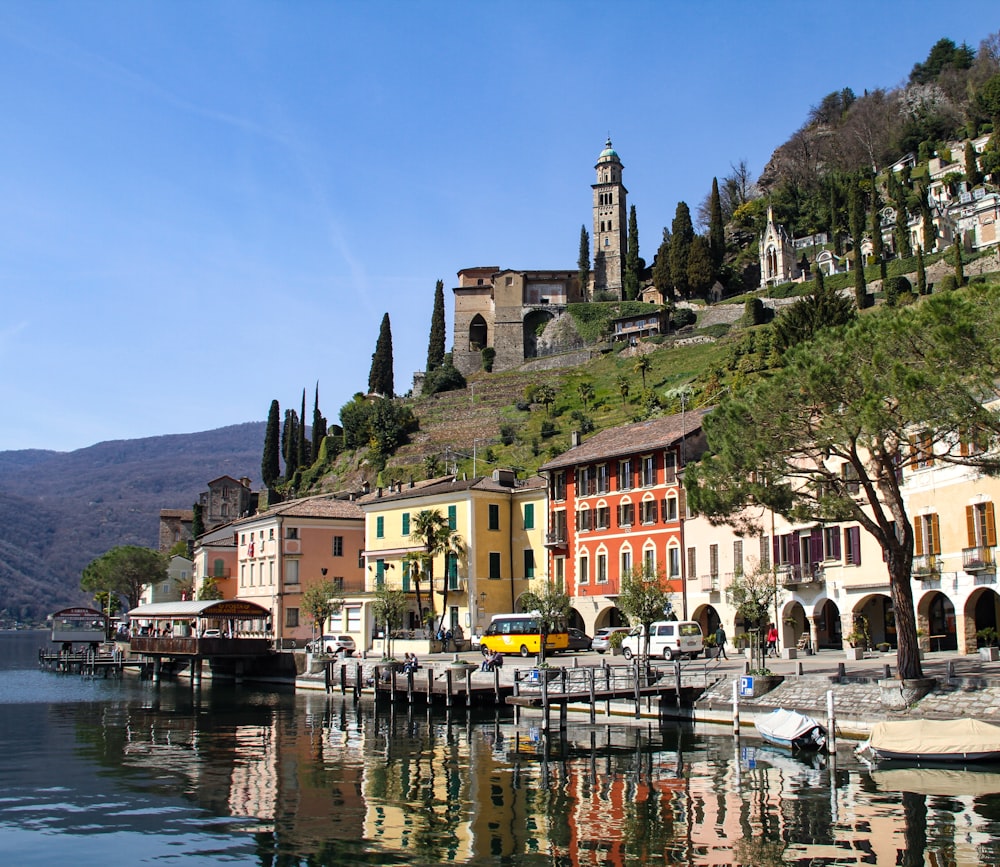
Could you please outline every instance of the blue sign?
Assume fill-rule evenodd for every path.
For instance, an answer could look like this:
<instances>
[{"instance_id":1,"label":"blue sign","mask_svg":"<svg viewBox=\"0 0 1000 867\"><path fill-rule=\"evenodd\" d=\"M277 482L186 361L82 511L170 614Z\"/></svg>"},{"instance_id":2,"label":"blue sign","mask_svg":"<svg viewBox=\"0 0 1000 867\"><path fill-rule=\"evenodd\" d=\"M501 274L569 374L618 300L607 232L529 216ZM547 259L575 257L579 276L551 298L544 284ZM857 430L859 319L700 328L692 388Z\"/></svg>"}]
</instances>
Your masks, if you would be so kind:
<instances>
[{"instance_id":1,"label":"blue sign","mask_svg":"<svg viewBox=\"0 0 1000 867\"><path fill-rule=\"evenodd\" d=\"M740 676L739 687L739 695L742 697L754 697L754 676L746 675L744 676Z\"/></svg>"}]
</instances>

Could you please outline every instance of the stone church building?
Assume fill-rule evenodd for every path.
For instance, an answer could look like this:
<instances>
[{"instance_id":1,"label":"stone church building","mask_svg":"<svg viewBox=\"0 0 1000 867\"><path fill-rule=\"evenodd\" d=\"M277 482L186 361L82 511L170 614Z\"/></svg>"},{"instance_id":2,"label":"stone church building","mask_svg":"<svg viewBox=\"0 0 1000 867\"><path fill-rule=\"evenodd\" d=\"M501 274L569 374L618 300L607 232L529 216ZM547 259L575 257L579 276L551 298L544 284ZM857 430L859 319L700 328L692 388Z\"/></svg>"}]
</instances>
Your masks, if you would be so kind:
<instances>
[{"instance_id":1,"label":"stone church building","mask_svg":"<svg viewBox=\"0 0 1000 867\"><path fill-rule=\"evenodd\" d=\"M482 349L491 348L495 351L494 371L510 370L530 359L577 348L582 344L565 310L568 304L589 300L599 294L621 298L627 237L627 192L622 180L623 165L609 138L595 165L596 181L593 185L593 269L587 286L581 286L577 270L548 270L528 271L486 266L467 268L458 272L458 284L454 289L454 330L453 363L464 375L482 369Z\"/></svg>"}]
</instances>

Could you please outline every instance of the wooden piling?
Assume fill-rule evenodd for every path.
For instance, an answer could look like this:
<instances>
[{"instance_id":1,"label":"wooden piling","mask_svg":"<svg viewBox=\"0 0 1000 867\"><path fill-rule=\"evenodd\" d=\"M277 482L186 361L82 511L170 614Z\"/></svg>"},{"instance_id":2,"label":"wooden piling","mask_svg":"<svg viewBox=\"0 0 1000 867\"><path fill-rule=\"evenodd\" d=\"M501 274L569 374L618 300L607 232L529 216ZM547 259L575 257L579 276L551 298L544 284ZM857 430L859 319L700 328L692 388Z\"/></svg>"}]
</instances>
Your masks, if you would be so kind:
<instances>
[{"instance_id":1,"label":"wooden piling","mask_svg":"<svg viewBox=\"0 0 1000 867\"><path fill-rule=\"evenodd\" d=\"M588 683L590 719L591 724L595 723L596 708L595 707L595 673L593 669L588 669L586 672L587 683Z\"/></svg>"},{"instance_id":2,"label":"wooden piling","mask_svg":"<svg viewBox=\"0 0 1000 867\"><path fill-rule=\"evenodd\" d=\"M827 727L828 737L827 744L829 753L836 754L836 721L834 707L834 699L832 690L827 690Z\"/></svg>"},{"instance_id":3,"label":"wooden piling","mask_svg":"<svg viewBox=\"0 0 1000 867\"><path fill-rule=\"evenodd\" d=\"M446 667L445 672L446 698L446 708L450 710L453 704L452 685L452 670Z\"/></svg>"}]
</instances>

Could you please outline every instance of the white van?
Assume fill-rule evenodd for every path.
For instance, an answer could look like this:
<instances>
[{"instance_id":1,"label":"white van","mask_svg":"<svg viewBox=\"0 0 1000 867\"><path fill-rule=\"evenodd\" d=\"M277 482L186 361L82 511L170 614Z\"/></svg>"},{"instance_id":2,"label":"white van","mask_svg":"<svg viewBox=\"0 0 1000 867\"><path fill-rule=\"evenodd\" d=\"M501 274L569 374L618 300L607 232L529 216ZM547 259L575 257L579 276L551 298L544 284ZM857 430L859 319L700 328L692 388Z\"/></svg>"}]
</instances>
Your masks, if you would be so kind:
<instances>
[{"instance_id":1,"label":"white van","mask_svg":"<svg viewBox=\"0 0 1000 867\"><path fill-rule=\"evenodd\" d=\"M692 621L659 621L651 624L650 631L649 653L650 658L659 657L672 660L681 656L687 656L693 659L700 655L703 649L703 634L699 623ZM623 654L627 660L644 652L645 638L642 625L633 628L623 642Z\"/></svg>"}]
</instances>

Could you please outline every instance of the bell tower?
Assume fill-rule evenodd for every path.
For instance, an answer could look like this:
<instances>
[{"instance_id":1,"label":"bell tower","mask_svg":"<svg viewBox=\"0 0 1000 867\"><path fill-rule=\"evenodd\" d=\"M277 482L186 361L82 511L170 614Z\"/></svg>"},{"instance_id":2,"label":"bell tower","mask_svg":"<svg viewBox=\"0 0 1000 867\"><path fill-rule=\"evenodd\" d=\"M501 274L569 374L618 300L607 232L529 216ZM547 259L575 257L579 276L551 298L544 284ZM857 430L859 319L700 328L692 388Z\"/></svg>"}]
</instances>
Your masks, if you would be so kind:
<instances>
[{"instance_id":1,"label":"bell tower","mask_svg":"<svg viewBox=\"0 0 1000 867\"><path fill-rule=\"evenodd\" d=\"M621 299L623 291L623 277L627 238L627 191L622 182L623 165L609 137L596 165L596 181L593 185L593 246L594 292L609 291Z\"/></svg>"}]
</instances>

